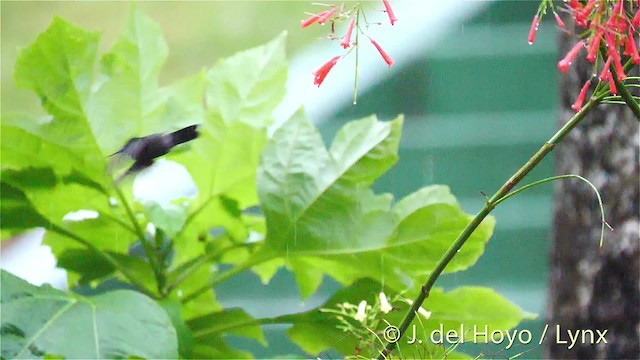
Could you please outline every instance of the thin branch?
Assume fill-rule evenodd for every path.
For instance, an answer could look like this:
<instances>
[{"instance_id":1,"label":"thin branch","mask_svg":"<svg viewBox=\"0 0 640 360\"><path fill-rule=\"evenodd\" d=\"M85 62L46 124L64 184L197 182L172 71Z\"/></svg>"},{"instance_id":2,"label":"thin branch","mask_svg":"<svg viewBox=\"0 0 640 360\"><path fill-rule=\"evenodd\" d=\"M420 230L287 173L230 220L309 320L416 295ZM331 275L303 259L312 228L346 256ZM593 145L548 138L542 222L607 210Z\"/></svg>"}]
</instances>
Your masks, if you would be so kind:
<instances>
[{"instance_id":1,"label":"thin branch","mask_svg":"<svg viewBox=\"0 0 640 360\"><path fill-rule=\"evenodd\" d=\"M414 301L412 306L405 316L403 321L399 328L400 338L404 334L413 320L418 310L428 296L435 282L442 272L471 235L504 196L508 194L511 190L516 185L552 151L555 146L579 123L583 120L587 113L602 100L603 94L598 97L592 96L582 109L578 112L555 134L508 180L504 184L487 202L485 206L473 219L443 255L425 283L422 287L420 293ZM389 354L394 350L397 343L397 342L389 342L385 348L378 357L378 359L386 359Z\"/></svg>"},{"instance_id":2,"label":"thin branch","mask_svg":"<svg viewBox=\"0 0 640 360\"><path fill-rule=\"evenodd\" d=\"M127 268L122 266L119 262L108 253L99 249L89 241L72 232L69 231L53 223L49 223L47 230L53 231L61 235L74 240L93 251L100 257L106 261L116 269L122 273L125 277L143 293L151 298L158 299L157 295L145 287L145 285L136 278Z\"/></svg>"}]
</instances>

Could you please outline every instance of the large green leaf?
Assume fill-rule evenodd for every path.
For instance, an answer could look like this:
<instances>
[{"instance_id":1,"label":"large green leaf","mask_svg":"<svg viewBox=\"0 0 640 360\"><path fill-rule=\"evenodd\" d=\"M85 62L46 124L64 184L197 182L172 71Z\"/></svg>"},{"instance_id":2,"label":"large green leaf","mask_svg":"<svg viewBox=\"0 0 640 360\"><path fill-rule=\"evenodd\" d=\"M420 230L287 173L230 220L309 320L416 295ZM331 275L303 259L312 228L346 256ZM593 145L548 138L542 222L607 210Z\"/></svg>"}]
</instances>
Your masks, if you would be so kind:
<instances>
[{"instance_id":1,"label":"large green leaf","mask_svg":"<svg viewBox=\"0 0 640 360\"><path fill-rule=\"evenodd\" d=\"M381 122L372 117L350 123L340 130L329 151L325 150L320 136L302 114L298 113L275 132L264 152L258 172L259 195L266 218L268 233L265 252L287 259L287 266L294 271L303 295L307 296L314 292L321 282L322 274L328 274L344 284L348 284L362 277L384 280L385 284L399 291L422 282L457 236L471 220L471 216L464 213L446 186L428 186L408 196L393 206L390 194L375 195L369 186L395 163L401 129L402 117L390 122ZM493 230L493 218L487 218L470 238L445 271L450 272L466 269L478 259Z\"/></svg>"},{"instance_id":2,"label":"large green leaf","mask_svg":"<svg viewBox=\"0 0 640 360\"><path fill-rule=\"evenodd\" d=\"M207 114L201 127L199 139L193 142L190 151L169 155L186 166L198 187L198 197L194 200L184 228L175 239L177 264L182 264L204 253L203 244L193 240L200 238L208 238L208 228L221 227L237 241L245 241L248 237L248 229L239 212L230 212L225 203L229 200L235 202L237 208L243 209L258 203L255 177L261 153L267 141L267 128L271 122L271 113L285 94L286 67L284 47L286 38L284 34L266 44L221 60L207 73L206 84ZM249 254L241 257L235 257L233 263L239 262Z\"/></svg>"},{"instance_id":3,"label":"large green leaf","mask_svg":"<svg viewBox=\"0 0 640 360\"><path fill-rule=\"evenodd\" d=\"M36 287L4 271L1 271L2 291L0 303L2 308L2 357L7 358L28 358L41 357L45 354L70 358L122 358L130 356L145 358L177 358L177 345L176 334L169 318L163 308L150 299L139 293L126 290L120 290L93 297L86 297L65 293L47 286Z\"/></svg>"},{"instance_id":4,"label":"large green leaf","mask_svg":"<svg viewBox=\"0 0 640 360\"><path fill-rule=\"evenodd\" d=\"M44 108L51 116L45 119L2 116L2 157L3 175L11 174L5 181L14 188L21 190L36 212L49 222L90 242L99 249L124 253L137 237L136 225L126 211L121 198L116 195L111 174L107 171L109 159L105 155L112 153L132 137L173 130L183 126L202 122L202 103L205 79L202 72L165 87L158 86L159 73L169 51L158 27L133 6L127 26L110 51L103 56L99 72L94 71L100 34L83 30L59 18L29 46L21 51L16 66L15 74L18 84L34 91L42 100ZM56 254L78 245L59 233L46 232L45 240ZM80 221L62 221L65 215L81 210L97 211L99 217ZM48 186L34 185L33 168L52 173ZM11 226L12 217L5 217L8 207L3 207L3 229ZM173 220L168 231L175 233L182 222ZM159 214L156 210L151 217L157 219Z\"/></svg>"},{"instance_id":5,"label":"large green leaf","mask_svg":"<svg viewBox=\"0 0 640 360\"><path fill-rule=\"evenodd\" d=\"M431 332L443 330L444 334L451 329L460 334L461 324L466 341L472 340L474 325L479 332L506 331L514 327L523 320L535 318L533 314L527 313L501 296L491 289L478 287L463 287L447 292L435 287L421 308L431 313L429 319L418 313L407 333L398 343L396 354L407 358L421 357L427 353L434 358L443 358L445 349L455 345L455 340L451 343L433 344L430 339ZM317 354L329 349L335 349L348 356L355 352L360 340L356 335L341 330L336 315L316 309L303 313L278 317L276 321L294 324L288 333L292 340L304 350L311 354ZM349 287L340 290L319 308L336 309L338 304L348 303L356 305L363 300L370 304L376 303L379 293L384 289L387 297L395 298L395 294L378 282L366 279L354 283ZM388 325L399 327L410 306L406 301L397 300L392 303L394 309L386 314L378 313L380 328L370 329L372 333L381 334ZM370 348L360 347L361 355L374 358L386 343L380 335L378 340L373 341ZM455 353L448 353L447 358L469 358L465 354ZM478 337L474 341L484 344L484 338ZM415 335L417 343L409 343ZM365 326L357 322L353 321L354 326ZM416 293L409 293L404 296L411 297Z\"/></svg>"},{"instance_id":6,"label":"large green leaf","mask_svg":"<svg viewBox=\"0 0 640 360\"><path fill-rule=\"evenodd\" d=\"M262 46L241 52L231 57L219 61L207 74L207 83L206 98L208 106L215 118L220 118L227 123L239 121L259 127L268 126L271 122L271 113L284 96L287 71L284 47L286 42L286 32L282 34L272 41Z\"/></svg>"}]
</instances>

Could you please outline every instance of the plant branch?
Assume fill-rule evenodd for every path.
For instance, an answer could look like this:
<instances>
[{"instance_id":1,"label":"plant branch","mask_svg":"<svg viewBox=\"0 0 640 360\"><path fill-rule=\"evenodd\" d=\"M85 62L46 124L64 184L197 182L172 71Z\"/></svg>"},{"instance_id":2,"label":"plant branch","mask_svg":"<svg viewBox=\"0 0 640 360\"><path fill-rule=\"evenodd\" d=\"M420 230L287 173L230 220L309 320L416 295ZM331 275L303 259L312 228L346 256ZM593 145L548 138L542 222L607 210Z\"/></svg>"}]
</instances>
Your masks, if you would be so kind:
<instances>
[{"instance_id":1,"label":"plant branch","mask_svg":"<svg viewBox=\"0 0 640 360\"><path fill-rule=\"evenodd\" d=\"M516 185L551 152L556 145L583 119L589 111L601 101L604 95L592 96L582 109L578 112L555 134L508 180L502 186L487 202L484 207L467 226L444 254L438 262L435 268L421 289L420 293L414 301L412 307L405 316L403 321L399 328L399 338L403 335L415 317L415 315L429 294L435 282L442 272L471 235L481 223L484 219L495 207L511 190ZM378 359L385 359L394 349L397 342L389 342L385 348L378 357Z\"/></svg>"},{"instance_id":2,"label":"plant branch","mask_svg":"<svg viewBox=\"0 0 640 360\"><path fill-rule=\"evenodd\" d=\"M210 253L203 254L191 260L189 260L183 263L184 267L180 266L169 276L174 278L166 288L166 292L169 293L183 282L201 266L231 250L243 247L247 247L252 244L243 243L239 244L234 244Z\"/></svg>"},{"instance_id":3,"label":"plant branch","mask_svg":"<svg viewBox=\"0 0 640 360\"><path fill-rule=\"evenodd\" d=\"M182 303L188 303L204 293L211 290L216 285L252 267L275 258L275 255L265 252L258 254L253 254L249 259L242 263L235 266L229 270L215 277L205 285L197 289L182 299Z\"/></svg>"},{"instance_id":4,"label":"plant branch","mask_svg":"<svg viewBox=\"0 0 640 360\"><path fill-rule=\"evenodd\" d=\"M569 174L567 175L562 175L545 178L526 185L519 188L511 192L504 196L494 203L494 207L495 206L513 196L528 189L541 184L557 180L570 179L577 179L587 183L596 194L601 214L601 228L600 247L602 247L604 239L604 229L606 225L609 229L613 230L610 225L606 222L604 210L604 206L599 192L595 186L591 182L585 178L581 176L573 174Z\"/></svg>"},{"instance_id":5,"label":"plant branch","mask_svg":"<svg viewBox=\"0 0 640 360\"><path fill-rule=\"evenodd\" d=\"M626 104L632 112L638 121L640 121L640 107L637 101L633 97L624 84L620 82L614 76L614 81L617 89L620 95Z\"/></svg>"},{"instance_id":6,"label":"plant branch","mask_svg":"<svg viewBox=\"0 0 640 360\"><path fill-rule=\"evenodd\" d=\"M74 233L67 230L53 223L49 223L47 230L53 231L63 236L73 239L94 252L100 257L106 261L116 269L122 273L125 277L143 293L151 298L158 299L157 295L145 287L143 283L137 280L137 278L108 253L101 250L87 240Z\"/></svg>"},{"instance_id":7,"label":"plant branch","mask_svg":"<svg viewBox=\"0 0 640 360\"><path fill-rule=\"evenodd\" d=\"M157 260L156 254L151 244L147 240L145 234L135 216L132 209L124 195L117 185L114 188L121 202L122 203L129 218L143 247L146 256L153 271L157 286L160 293L164 292L161 285L163 277L162 270Z\"/></svg>"}]
</instances>

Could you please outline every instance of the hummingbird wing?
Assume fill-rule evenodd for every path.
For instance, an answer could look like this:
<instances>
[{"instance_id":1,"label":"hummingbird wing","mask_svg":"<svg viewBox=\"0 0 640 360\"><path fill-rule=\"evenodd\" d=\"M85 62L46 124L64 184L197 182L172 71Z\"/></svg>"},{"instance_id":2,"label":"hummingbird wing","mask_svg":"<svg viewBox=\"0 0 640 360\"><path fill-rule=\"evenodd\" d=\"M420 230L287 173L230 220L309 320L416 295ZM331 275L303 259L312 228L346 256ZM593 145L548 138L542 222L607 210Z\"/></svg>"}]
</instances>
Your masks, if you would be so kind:
<instances>
[{"instance_id":1,"label":"hummingbird wing","mask_svg":"<svg viewBox=\"0 0 640 360\"><path fill-rule=\"evenodd\" d=\"M123 179L129 175L136 173L150 166L154 163L153 159L144 159L134 162L134 163L127 171L122 174L116 179L115 184L119 184Z\"/></svg>"}]
</instances>

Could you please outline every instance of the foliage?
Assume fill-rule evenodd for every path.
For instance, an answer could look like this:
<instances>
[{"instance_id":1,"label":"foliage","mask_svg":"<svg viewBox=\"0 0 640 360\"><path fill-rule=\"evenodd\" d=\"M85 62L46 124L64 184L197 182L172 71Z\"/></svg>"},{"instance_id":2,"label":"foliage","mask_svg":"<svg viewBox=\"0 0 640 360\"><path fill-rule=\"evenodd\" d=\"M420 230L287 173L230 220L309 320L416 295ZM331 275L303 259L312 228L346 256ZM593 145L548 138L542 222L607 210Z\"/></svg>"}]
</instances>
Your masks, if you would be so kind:
<instances>
[{"instance_id":1,"label":"foliage","mask_svg":"<svg viewBox=\"0 0 640 360\"><path fill-rule=\"evenodd\" d=\"M36 92L49 116L43 119L25 115L2 115L2 238L35 227L46 227L45 240L58 259L58 265L69 270L71 287L107 291L97 295L84 297L47 288L36 288L3 273L2 345L8 356L47 354L68 357L139 356L144 357L174 357L179 350L181 357L249 357L249 353L230 347L225 336L235 334L266 343L260 325L268 323L291 323L290 338L305 351L314 354L329 347L353 354L358 339L340 333L333 315L316 310L269 319L253 319L245 310L223 308L217 301L212 287L247 269L257 273L265 283L283 266L294 273L304 298L314 293L326 275L345 285L323 308L332 307L336 301L357 301L374 297L383 288L392 297L415 294L450 245L471 220L445 186L428 186L396 202L390 194L375 194L370 186L396 162L403 117L385 123L372 116L345 124L327 150L315 127L299 111L269 136L267 131L273 124L271 113L284 95L286 75L285 34L263 46L241 52L187 78L162 87L157 79L169 51L157 26L134 8L125 30L113 47L96 62L100 34L77 27L58 17L30 46L22 50L14 71L17 83ZM170 200L141 198L136 191L141 177L115 185L108 156L133 137L174 130L194 123L199 125L200 137L167 156L187 170L197 189L197 196ZM428 329L443 321L439 314L455 314L457 320L445 325L478 324L508 331L528 315L489 289L464 288L445 293L436 289L426 306L435 316L424 324ZM444 271L453 272L467 269L478 260L495 224L489 216ZM53 332L83 331L109 347L92 347L81 341L56 341ZM397 323L408 307L399 304L385 319ZM87 326L105 317L106 325L90 332L69 322ZM81 210L97 215L77 221L67 215ZM379 347L366 348L368 358L377 354ZM19 318L17 310L38 315ZM116 289L133 287L137 292Z\"/></svg>"},{"instance_id":2,"label":"foliage","mask_svg":"<svg viewBox=\"0 0 640 360\"><path fill-rule=\"evenodd\" d=\"M0 331L2 335L2 358L31 358L46 355L61 355L72 358L108 358L134 356L144 358L175 358L177 354L176 334L165 311L156 302L137 292L129 290L118 290L91 297L86 297L60 291L47 286L39 288L2 270L1 275L3 289L0 301L3 311L2 327Z\"/></svg>"}]
</instances>

